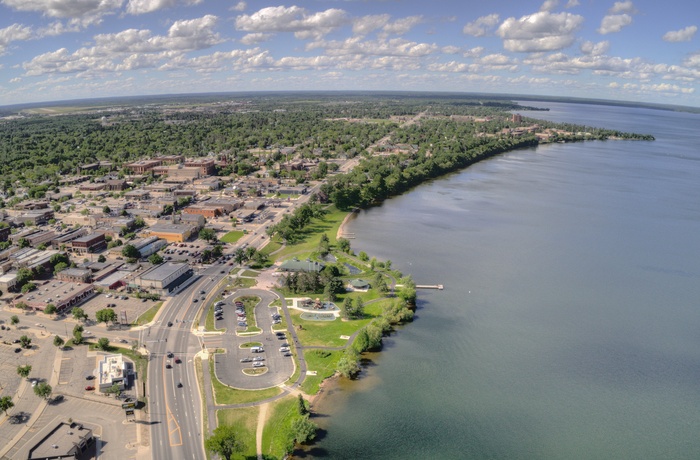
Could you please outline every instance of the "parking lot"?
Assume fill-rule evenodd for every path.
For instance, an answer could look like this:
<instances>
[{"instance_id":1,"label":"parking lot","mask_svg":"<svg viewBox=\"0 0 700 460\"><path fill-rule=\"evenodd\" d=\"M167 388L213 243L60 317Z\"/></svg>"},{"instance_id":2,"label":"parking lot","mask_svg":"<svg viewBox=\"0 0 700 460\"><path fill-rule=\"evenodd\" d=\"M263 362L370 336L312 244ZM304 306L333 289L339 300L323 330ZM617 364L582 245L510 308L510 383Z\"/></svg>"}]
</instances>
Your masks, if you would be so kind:
<instances>
[{"instance_id":1,"label":"parking lot","mask_svg":"<svg viewBox=\"0 0 700 460\"><path fill-rule=\"evenodd\" d=\"M294 359L288 351L280 351L281 345L287 342L287 335L278 337L272 330L273 319L272 314L277 312L277 308L268 306L277 298L272 292L256 289L245 289L236 291L232 296L227 298L223 307L223 321L217 321L219 327L226 327L228 332L221 336L204 338L208 347L215 344L226 349L226 353L216 354L214 358L216 374L220 381L232 387L250 390L268 388L285 382L294 372ZM255 321L262 332L254 335L241 335L234 332L237 327L237 318L232 300L242 296L256 296L262 299L255 308ZM242 349L241 345L248 342L260 342L264 351L255 353L249 347ZM267 371L255 376L244 373L244 369L259 369ZM264 366L254 367L256 362Z\"/></svg>"}]
</instances>

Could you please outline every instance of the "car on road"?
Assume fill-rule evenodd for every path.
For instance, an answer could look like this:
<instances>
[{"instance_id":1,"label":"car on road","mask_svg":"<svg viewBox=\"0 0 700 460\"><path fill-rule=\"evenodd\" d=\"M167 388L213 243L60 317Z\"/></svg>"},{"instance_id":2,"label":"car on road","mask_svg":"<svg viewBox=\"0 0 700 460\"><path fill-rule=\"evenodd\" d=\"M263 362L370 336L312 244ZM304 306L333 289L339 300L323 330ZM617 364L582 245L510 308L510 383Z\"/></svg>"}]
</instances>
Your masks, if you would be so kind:
<instances>
[{"instance_id":1,"label":"car on road","mask_svg":"<svg viewBox=\"0 0 700 460\"><path fill-rule=\"evenodd\" d=\"M195 303L197 303L199 300L200 299L194 298L193 301Z\"/></svg>"},{"instance_id":2,"label":"car on road","mask_svg":"<svg viewBox=\"0 0 700 460\"><path fill-rule=\"evenodd\" d=\"M128 343L128 340L124 339L120 339L119 342L122 343Z\"/></svg>"},{"instance_id":3,"label":"car on road","mask_svg":"<svg viewBox=\"0 0 700 460\"><path fill-rule=\"evenodd\" d=\"M173 324L170 320L167 324L168 327L172 327Z\"/></svg>"},{"instance_id":4,"label":"car on road","mask_svg":"<svg viewBox=\"0 0 700 460\"><path fill-rule=\"evenodd\" d=\"M178 388L182 388L183 386L182 382L178 382L177 386Z\"/></svg>"},{"instance_id":5,"label":"car on road","mask_svg":"<svg viewBox=\"0 0 700 460\"><path fill-rule=\"evenodd\" d=\"M175 363L178 364L180 364L181 363L181 359L178 357L175 358Z\"/></svg>"},{"instance_id":6,"label":"car on road","mask_svg":"<svg viewBox=\"0 0 700 460\"><path fill-rule=\"evenodd\" d=\"M171 363L169 362L167 362L165 366L167 370L168 369L171 369L172 367Z\"/></svg>"},{"instance_id":7,"label":"car on road","mask_svg":"<svg viewBox=\"0 0 700 460\"><path fill-rule=\"evenodd\" d=\"M93 386L86 386L85 389L86 391L90 391L95 390L95 387Z\"/></svg>"},{"instance_id":8,"label":"car on road","mask_svg":"<svg viewBox=\"0 0 700 460\"><path fill-rule=\"evenodd\" d=\"M167 357L169 358L173 358L174 356L173 352L169 351L167 353Z\"/></svg>"},{"instance_id":9,"label":"car on road","mask_svg":"<svg viewBox=\"0 0 700 460\"><path fill-rule=\"evenodd\" d=\"M244 363L253 362L253 359L249 357L245 357L240 360L241 363Z\"/></svg>"},{"instance_id":10,"label":"car on road","mask_svg":"<svg viewBox=\"0 0 700 460\"><path fill-rule=\"evenodd\" d=\"M221 270L220 273L221 274L225 274L225 270Z\"/></svg>"},{"instance_id":11,"label":"car on road","mask_svg":"<svg viewBox=\"0 0 700 460\"><path fill-rule=\"evenodd\" d=\"M206 294L206 291L202 290L200 290L200 294L204 294L202 295Z\"/></svg>"}]
</instances>

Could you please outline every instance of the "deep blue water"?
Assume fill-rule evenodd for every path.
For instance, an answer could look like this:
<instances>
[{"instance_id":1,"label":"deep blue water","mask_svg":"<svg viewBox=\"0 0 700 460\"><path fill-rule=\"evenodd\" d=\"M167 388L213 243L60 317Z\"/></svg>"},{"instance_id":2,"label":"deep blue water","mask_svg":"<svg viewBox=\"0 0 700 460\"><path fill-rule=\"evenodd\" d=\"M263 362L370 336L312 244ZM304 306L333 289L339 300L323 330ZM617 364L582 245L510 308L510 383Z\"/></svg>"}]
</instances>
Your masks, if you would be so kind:
<instances>
[{"instance_id":1,"label":"deep blue water","mask_svg":"<svg viewBox=\"0 0 700 460\"><path fill-rule=\"evenodd\" d=\"M387 260L422 284L443 283L445 291L421 291L416 321L388 339L360 380L335 384L316 409L326 416L315 419L327 431L308 456L338 459L472 458L477 459L700 459L700 279L700 115L642 109L542 102L551 111L524 115L655 135L655 142L613 141L549 145L505 154L422 186L360 214L347 228L357 236L352 247Z\"/></svg>"}]
</instances>

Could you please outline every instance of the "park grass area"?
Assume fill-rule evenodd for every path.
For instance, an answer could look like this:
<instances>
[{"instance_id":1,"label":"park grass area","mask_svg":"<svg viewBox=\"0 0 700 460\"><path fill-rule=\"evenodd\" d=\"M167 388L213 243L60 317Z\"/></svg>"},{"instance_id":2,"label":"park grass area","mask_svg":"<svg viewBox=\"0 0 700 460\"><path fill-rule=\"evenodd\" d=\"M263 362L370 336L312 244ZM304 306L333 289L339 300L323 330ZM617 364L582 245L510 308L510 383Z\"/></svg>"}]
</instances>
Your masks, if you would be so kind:
<instances>
[{"instance_id":1,"label":"park grass area","mask_svg":"<svg viewBox=\"0 0 700 460\"><path fill-rule=\"evenodd\" d=\"M230 286L234 289L252 288L257 284L257 280L252 278L238 278L238 277L233 279L229 286Z\"/></svg>"},{"instance_id":2,"label":"park grass area","mask_svg":"<svg viewBox=\"0 0 700 460\"><path fill-rule=\"evenodd\" d=\"M298 337L304 346L330 346L337 347L346 345L349 341L340 338L341 335L350 336L358 330L370 322L372 318L367 318L359 320L343 321L340 317L333 321L309 321L301 319L301 311L295 310L290 310L291 317L296 327L296 332Z\"/></svg>"},{"instance_id":3,"label":"park grass area","mask_svg":"<svg viewBox=\"0 0 700 460\"><path fill-rule=\"evenodd\" d=\"M259 407L247 407L249 408L227 409L221 409L216 412L217 416L217 426L227 425L232 426L236 429L237 436L243 447L242 452L234 454L231 458L236 460L241 459L249 459L256 458L257 453L256 444L256 436L257 422L259 414Z\"/></svg>"},{"instance_id":4,"label":"park grass area","mask_svg":"<svg viewBox=\"0 0 700 460\"><path fill-rule=\"evenodd\" d=\"M279 241L278 237L276 237L270 240L269 240L267 244L262 248L260 252L261 252L267 256L268 256L273 252L277 251L278 250L283 246L281 241Z\"/></svg>"},{"instance_id":5,"label":"park grass area","mask_svg":"<svg viewBox=\"0 0 700 460\"><path fill-rule=\"evenodd\" d=\"M295 255L300 258L307 257L317 250L322 235L327 234L330 244L335 244L337 231L348 212L338 210L332 206L328 208L329 212L321 219L312 219L310 223L303 229L299 233L299 241L292 245L287 245L285 248L274 254L274 261L285 260Z\"/></svg>"},{"instance_id":6,"label":"park grass area","mask_svg":"<svg viewBox=\"0 0 700 460\"><path fill-rule=\"evenodd\" d=\"M214 402L219 405L238 404L257 402L279 395L282 391L279 387L275 387L262 390L240 390L232 388L220 382L215 373L213 358L209 365L213 389L214 397Z\"/></svg>"},{"instance_id":7,"label":"park grass area","mask_svg":"<svg viewBox=\"0 0 700 460\"><path fill-rule=\"evenodd\" d=\"M299 416L298 411L298 398L289 396L272 403L268 410L268 419L265 424L262 439L262 451L275 458L284 458L285 454L290 446L290 441L293 436L291 426L293 420Z\"/></svg>"},{"instance_id":8,"label":"park grass area","mask_svg":"<svg viewBox=\"0 0 700 460\"><path fill-rule=\"evenodd\" d=\"M208 419L207 403L204 384L202 359L201 356L196 355L194 359L196 377L198 382L198 386L200 395L201 406L202 415L203 419L202 426L207 427L209 426ZM208 452L206 457L209 458Z\"/></svg>"},{"instance_id":9,"label":"park grass area","mask_svg":"<svg viewBox=\"0 0 700 460\"><path fill-rule=\"evenodd\" d=\"M338 361L343 355L343 351L319 350L305 350L304 355L308 370L316 371L317 375L310 375L307 373L301 388L306 394L313 395L319 392L321 383L326 379L334 375L336 371Z\"/></svg>"},{"instance_id":10,"label":"park grass area","mask_svg":"<svg viewBox=\"0 0 700 460\"><path fill-rule=\"evenodd\" d=\"M244 236L245 233L242 231L234 230L227 233L220 238L220 241L227 243L231 243L232 244L237 242L240 238Z\"/></svg>"},{"instance_id":11,"label":"park grass area","mask_svg":"<svg viewBox=\"0 0 700 460\"><path fill-rule=\"evenodd\" d=\"M225 332L226 328L217 329L215 325L214 312L214 306L212 303L208 308L207 314L205 320L205 330L209 332L221 331Z\"/></svg>"},{"instance_id":12,"label":"park grass area","mask_svg":"<svg viewBox=\"0 0 700 460\"><path fill-rule=\"evenodd\" d=\"M139 326L150 323L155 317L164 302L159 302L154 304L151 308L142 314L136 319L135 323L132 323L133 326Z\"/></svg>"},{"instance_id":13,"label":"park grass area","mask_svg":"<svg viewBox=\"0 0 700 460\"><path fill-rule=\"evenodd\" d=\"M251 270L244 270L238 274L238 276L247 277L254 277L252 278L259 276L260 272Z\"/></svg>"},{"instance_id":14,"label":"park grass area","mask_svg":"<svg viewBox=\"0 0 700 460\"><path fill-rule=\"evenodd\" d=\"M247 342L240 345L240 348L244 349L246 348L250 348L258 346L258 347L263 346L261 342Z\"/></svg>"}]
</instances>

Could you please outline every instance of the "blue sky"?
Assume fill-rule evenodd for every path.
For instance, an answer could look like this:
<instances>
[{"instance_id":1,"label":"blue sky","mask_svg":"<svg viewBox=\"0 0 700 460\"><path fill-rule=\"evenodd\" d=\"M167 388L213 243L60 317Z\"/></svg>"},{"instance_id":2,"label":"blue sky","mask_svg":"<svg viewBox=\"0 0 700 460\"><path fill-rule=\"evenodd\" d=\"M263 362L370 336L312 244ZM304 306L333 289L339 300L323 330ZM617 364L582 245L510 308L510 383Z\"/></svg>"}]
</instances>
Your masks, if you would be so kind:
<instances>
[{"instance_id":1,"label":"blue sky","mask_svg":"<svg viewBox=\"0 0 700 460\"><path fill-rule=\"evenodd\" d=\"M397 90L483 92L584 97L700 106L700 35L696 32L700 21L700 6L694 1L625 0L621 1L581 0L514 1L510 0L465 1L419 0L299 0L282 3L259 0L0 0L0 105L70 99L130 95L233 91L306 90Z\"/></svg>"}]
</instances>

